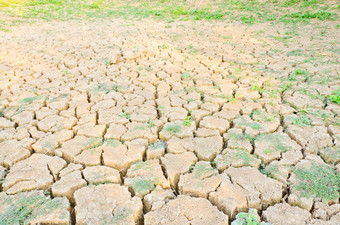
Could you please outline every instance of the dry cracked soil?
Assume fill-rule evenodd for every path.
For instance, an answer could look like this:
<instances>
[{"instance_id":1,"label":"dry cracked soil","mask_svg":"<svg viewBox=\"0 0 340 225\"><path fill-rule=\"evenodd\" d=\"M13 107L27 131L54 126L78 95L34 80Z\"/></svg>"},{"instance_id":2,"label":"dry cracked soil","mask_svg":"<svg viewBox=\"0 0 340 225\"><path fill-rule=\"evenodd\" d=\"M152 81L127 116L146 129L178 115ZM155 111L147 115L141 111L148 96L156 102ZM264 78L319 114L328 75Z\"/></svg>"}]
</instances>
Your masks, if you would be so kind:
<instances>
[{"instance_id":1,"label":"dry cracked soil","mask_svg":"<svg viewBox=\"0 0 340 225\"><path fill-rule=\"evenodd\" d=\"M190 224L195 225L228 224L234 221L238 213L256 209L263 221L278 225L340 225L339 183L340 161L340 106L334 99L340 84L339 30L334 21L315 21L293 29L300 34L287 39L293 28L283 24L260 23L249 26L235 22L211 21L177 21L170 23L148 19L141 20L109 19L100 21L60 21L40 22L13 27L12 32L0 31L0 151L0 216L1 224L143 224L147 225ZM333 196L322 195L316 190L302 189L315 180L305 174L309 170L322 173L314 167L328 169L330 176L335 174L335 182L325 185L333 190ZM300 183L304 176L306 184Z\"/></svg>"}]
</instances>

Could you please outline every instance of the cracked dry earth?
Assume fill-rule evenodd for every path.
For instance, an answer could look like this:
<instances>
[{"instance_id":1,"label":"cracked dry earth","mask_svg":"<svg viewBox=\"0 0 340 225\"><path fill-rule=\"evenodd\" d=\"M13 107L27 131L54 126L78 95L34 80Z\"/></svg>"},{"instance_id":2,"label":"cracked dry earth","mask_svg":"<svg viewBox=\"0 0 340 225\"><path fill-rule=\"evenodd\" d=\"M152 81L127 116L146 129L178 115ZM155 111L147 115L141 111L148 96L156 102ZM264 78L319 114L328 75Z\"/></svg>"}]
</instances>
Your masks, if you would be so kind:
<instances>
[{"instance_id":1,"label":"cracked dry earth","mask_svg":"<svg viewBox=\"0 0 340 225\"><path fill-rule=\"evenodd\" d=\"M333 22L321 22L328 27L328 32L321 36L318 21L298 28L299 35L287 41L272 37L283 35L292 28L284 25L259 24L251 26L221 22L175 22L170 24L152 21L127 21L116 19L112 21L93 21L43 22L15 27L11 33L0 32L0 177L3 181L0 194L0 213L11 213L12 203L25 205L25 199L34 199L37 204L26 223L31 224L215 224L230 224L238 212L247 212L249 208L257 209L263 221L281 225L324 224L340 224L340 205L338 199L326 202L314 197L300 197L294 189L294 175L289 168L293 166L308 167L311 163L335 165L339 173L340 128L338 123L340 108L336 103L313 97L317 95L327 96L339 86L339 52L331 50L340 48L333 40L340 35ZM262 167L277 167L272 177L260 172ZM293 76L296 69L308 71L309 76ZM290 88L281 90L287 80L294 82ZM302 116L299 109L315 112ZM12 221L17 225L23 221ZM305 60L312 56L315 60Z\"/></svg>"}]
</instances>

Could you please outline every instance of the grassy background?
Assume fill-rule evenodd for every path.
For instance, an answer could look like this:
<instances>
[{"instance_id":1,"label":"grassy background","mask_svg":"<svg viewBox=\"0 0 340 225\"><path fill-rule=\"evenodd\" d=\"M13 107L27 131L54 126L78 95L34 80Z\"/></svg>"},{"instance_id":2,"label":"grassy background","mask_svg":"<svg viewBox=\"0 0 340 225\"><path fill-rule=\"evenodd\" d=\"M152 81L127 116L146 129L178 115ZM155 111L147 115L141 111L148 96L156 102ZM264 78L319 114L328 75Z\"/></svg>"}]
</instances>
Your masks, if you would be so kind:
<instances>
[{"instance_id":1,"label":"grassy background","mask_svg":"<svg viewBox=\"0 0 340 225\"><path fill-rule=\"evenodd\" d=\"M337 1L319 0L217 0L149 0L145 1L139 0L129 0L125 1L121 0L0 0L0 16L5 19L0 19L0 27L4 27L38 19L49 20L60 20L98 18L116 17L131 18L147 18L151 17L158 20L165 20L169 22L176 20L221 20L238 21L248 24L271 21L279 21L285 23L309 22L310 19L327 20L336 20L338 17L337 13L340 9L340 5Z\"/></svg>"}]
</instances>

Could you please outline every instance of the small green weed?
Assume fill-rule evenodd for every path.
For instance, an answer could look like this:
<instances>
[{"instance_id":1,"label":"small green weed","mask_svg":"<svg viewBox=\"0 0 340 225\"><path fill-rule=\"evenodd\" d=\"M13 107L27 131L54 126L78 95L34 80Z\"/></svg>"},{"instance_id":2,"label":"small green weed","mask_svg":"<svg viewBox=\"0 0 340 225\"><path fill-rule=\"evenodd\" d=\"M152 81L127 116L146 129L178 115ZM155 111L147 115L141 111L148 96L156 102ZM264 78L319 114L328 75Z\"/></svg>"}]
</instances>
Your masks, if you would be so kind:
<instances>
[{"instance_id":1,"label":"small green weed","mask_svg":"<svg viewBox=\"0 0 340 225\"><path fill-rule=\"evenodd\" d=\"M119 114L120 118L127 118L128 120L132 120L131 119L130 115L129 115L124 112L125 113L121 113L120 116Z\"/></svg>"},{"instance_id":2,"label":"small green weed","mask_svg":"<svg viewBox=\"0 0 340 225\"><path fill-rule=\"evenodd\" d=\"M147 121L147 126L150 128L154 127L154 123L152 119L149 119L148 123Z\"/></svg>"},{"instance_id":3,"label":"small green weed","mask_svg":"<svg viewBox=\"0 0 340 225\"><path fill-rule=\"evenodd\" d=\"M293 82L288 82L290 83L284 83L280 85L279 93L280 92L282 93L288 90L293 86Z\"/></svg>"},{"instance_id":4,"label":"small green weed","mask_svg":"<svg viewBox=\"0 0 340 225\"><path fill-rule=\"evenodd\" d=\"M332 94L327 96L330 101L335 103L340 104L340 88L332 92Z\"/></svg>"},{"instance_id":5,"label":"small green weed","mask_svg":"<svg viewBox=\"0 0 340 225\"><path fill-rule=\"evenodd\" d=\"M290 81L297 81L297 76L303 75L301 76L307 76L309 73L306 71L301 69L298 69L294 70L292 74L291 73L288 79Z\"/></svg>"},{"instance_id":6,"label":"small green weed","mask_svg":"<svg viewBox=\"0 0 340 225\"><path fill-rule=\"evenodd\" d=\"M191 116L188 116L184 119L183 124L185 126L191 126L192 122L192 120Z\"/></svg>"},{"instance_id":7,"label":"small green weed","mask_svg":"<svg viewBox=\"0 0 340 225\"><path fill-rule=\"evenodd\" d=\"M236 220L235 220L230 224L233 225L269 225L269 223L264 222L260 222L260 218L258 214L256 209L250 208L248 212L249 213L243 212L241 212L236 215Z\"/></svg>"}]
</instances>

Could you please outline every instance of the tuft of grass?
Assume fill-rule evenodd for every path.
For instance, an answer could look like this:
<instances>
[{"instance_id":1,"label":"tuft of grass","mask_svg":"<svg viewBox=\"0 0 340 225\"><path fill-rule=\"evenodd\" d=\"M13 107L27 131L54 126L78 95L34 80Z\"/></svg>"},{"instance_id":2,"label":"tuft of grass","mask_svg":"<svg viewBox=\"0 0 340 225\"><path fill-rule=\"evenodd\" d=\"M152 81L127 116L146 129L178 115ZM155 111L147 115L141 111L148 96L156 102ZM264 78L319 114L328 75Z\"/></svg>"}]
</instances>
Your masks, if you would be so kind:
<instances>
[{"instance_id":1,"label":"tuft of grass","mask_svg":"<svg viewBox=\"0 0 340 225\"><path fill-rule=\"evenodd\" d=\"M181 129L181 127L180 126L175 124L170 124L172 125L167 125L165 128L166 131L173 134L178 133Z\"/></svg>"},{"instance_id":2,"label":"tuft of grass","mask_svg":"<svg viewBox=\"0 0 340 225\"><path fill-rule=\"evenodd\" d=\"M338 172L328 165L320 165L313 163L309 169L293 169L293 171L296 175L297 179L297 184L292 187L301 192L302 197L315 197L320 198L324 200L334 200L339 198L340 184L340 175Z\"/></svg>"}]
</instances>

